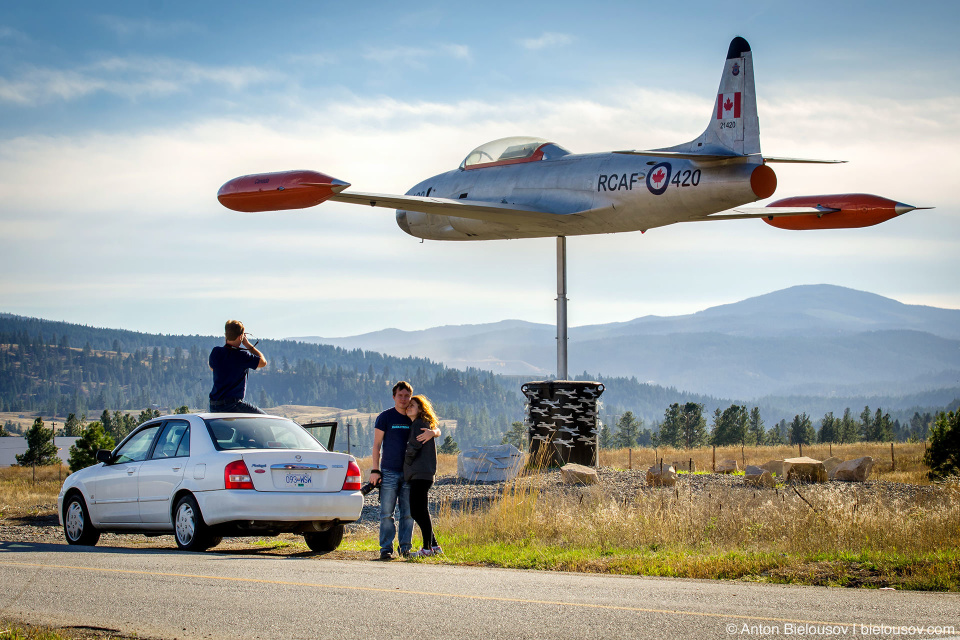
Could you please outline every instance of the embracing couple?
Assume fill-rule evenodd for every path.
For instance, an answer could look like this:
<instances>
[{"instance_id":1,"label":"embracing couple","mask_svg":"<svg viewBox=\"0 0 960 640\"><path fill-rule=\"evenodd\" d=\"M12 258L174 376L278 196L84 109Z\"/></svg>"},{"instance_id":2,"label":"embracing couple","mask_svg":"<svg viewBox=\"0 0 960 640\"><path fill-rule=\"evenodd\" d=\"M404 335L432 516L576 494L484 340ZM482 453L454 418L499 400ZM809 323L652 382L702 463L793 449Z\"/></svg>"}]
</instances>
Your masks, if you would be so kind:
<instances>
[{"instance_id":1,"label":"embracing couple","mask_svg":"<svg viewBox=\"0 0 960 640\"><path fill-rule=\"evenodd\" d=\"M393 556L393 542L398 528L393 514L399 505L399 554L403 557L422 557L443 553L433 533L428 503L428 493L434 481L437 461L435 439L441 435L432 405L424 395L413 396L411 384L401 380L393 388L394 407L381 413L376 420L370 477L370 482L380 487L380 560L390 560ZM423 540L421 551L411 553L414 520L420 528Z\"/></svg>"}]
</instances>

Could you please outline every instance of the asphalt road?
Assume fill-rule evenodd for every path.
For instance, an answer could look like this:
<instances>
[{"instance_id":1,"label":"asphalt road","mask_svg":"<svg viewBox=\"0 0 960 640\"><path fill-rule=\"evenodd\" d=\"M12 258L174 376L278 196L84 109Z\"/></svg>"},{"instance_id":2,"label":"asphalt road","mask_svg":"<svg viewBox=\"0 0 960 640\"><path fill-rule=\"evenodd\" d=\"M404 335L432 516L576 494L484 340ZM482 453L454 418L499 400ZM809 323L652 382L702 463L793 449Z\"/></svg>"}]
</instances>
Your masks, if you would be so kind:
<instances>
[{"instance_id":1,"label":"asphalt road","mask_svg":"<svg viewBox=\"0 0 960 640\"><path fill-rule=\"evenodd\" d=\"M0 615L35 623L107 628L155 638L408 638L416 640L435 638L618 638L662 640L666 638L871 637L960 638L960 594L841 589L457 567L410 562L336 561L316 558L184 553L152 549L88 548L0 541ZM952 626L956 630L938 634L935 627ZM911 626L924 627L919 634Z\"/></svg>"}]
</instances>

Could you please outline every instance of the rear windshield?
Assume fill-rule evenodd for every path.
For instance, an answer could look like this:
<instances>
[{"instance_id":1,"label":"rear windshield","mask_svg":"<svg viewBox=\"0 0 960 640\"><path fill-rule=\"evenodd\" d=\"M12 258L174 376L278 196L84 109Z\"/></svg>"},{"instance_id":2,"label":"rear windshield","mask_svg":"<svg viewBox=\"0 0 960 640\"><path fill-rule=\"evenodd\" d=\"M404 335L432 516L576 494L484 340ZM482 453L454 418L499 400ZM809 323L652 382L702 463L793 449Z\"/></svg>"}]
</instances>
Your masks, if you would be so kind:
<instances>
[{"instance_id":1,"label":"rear windshield","mask_svg":"<svg viewBox=\"0 0 960 640\"><path fill-rule=\"evenodd\" d=\"M215 447L219 450L248 449L290 449L327 450L319 442L301 427L291 420L251 416L249 417L214 418L204 419Z\"/></svg>"}]
</instances>

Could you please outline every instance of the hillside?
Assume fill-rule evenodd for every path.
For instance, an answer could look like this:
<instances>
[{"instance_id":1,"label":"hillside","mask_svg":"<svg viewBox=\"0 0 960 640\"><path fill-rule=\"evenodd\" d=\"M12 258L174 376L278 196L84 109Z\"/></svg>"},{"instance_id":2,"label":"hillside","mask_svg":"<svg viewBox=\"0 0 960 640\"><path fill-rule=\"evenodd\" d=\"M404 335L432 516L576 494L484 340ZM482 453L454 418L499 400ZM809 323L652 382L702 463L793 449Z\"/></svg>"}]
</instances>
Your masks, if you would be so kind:
<instances>
[{"instance_id":1,"label":"hillside","mask_svg":"<svg viewBox=\"0 0 960 640\"><path fill-rule=\"evenodd\" d=\"M0 314L0 413L23 427L37 415L62 421L70 412L96 419L104 409L138 411L151 405L165 411L182 405L204 410L211 380L206 358L210 348L222 342L222 337L155 335ZM542 377L538 375L501 376L475 369L461 371L422 357L393 357L372 351L291 341L263 340L259 345L270 361L269 368L250 374L247 396L259 405L298 417L336 414L353 425L353 443L363 452L372 442L371 417L390 404L391 384L405 378L434 401L442 418L456 424L456 437L461 446L498 443L513 421L523 418L523 400L518 390L524 382ZM895 385L880 394L839 385L804 395L783 394L756 398L748 406L759 406L768 427L804 411L816 422L828 411L840 416L849 407L857 415L865 405L891 413L891 418L907 425L912 416L957 407L960 389L956 383L912 394ZM690 392L680 384L669 386L645 383L641 379L586 371L577 376L605 384L600 421L614 426L626 410L643 420L645 429L654 429L671 403L702 403L705 415L747 399ZM718 359L724 348L736 362L738 337L722 336L730 344L702 337L702 359ZM951 341L904 330L918 349L928 343L949 351ZM856 341L847 353L849 369L880 366L874 361L856 361ZM798 346L798 360L815 369L822 352L808 353ZM488 340L487 332L473 329L476 341ZM525 330L529 323L501 323ZM663 360L670 360L670 349L663 349ZM651 361L654 350L643 344ZM857 340L869 340L871 334L860 334ZM676 339L675 333L659 339ZM461 328L449 329L455 336Z\"/></svg>"},{"instance_id":2,"label":"hillside","mask_svg":"<svg viewBox=\"0 0 960 640\"><path fill-rule=\"evenodd\" d=\"M636 378L658 385L689 390L709 395L749 400L769 395L899 395L955 386L960 382L960 311L905 304L878 295L830 285L810 285L791 288L686 315L671 317L647 316L626 322L570 328L569 370ZM351 348L371 349L398 356L416 354L457 368L480 367L504 374L549 376L555 366L555 327L512 320L482 325L447 326L408 332L392 329L344 338L305 337L296 339Z\"/></svg>"}]
</instances>

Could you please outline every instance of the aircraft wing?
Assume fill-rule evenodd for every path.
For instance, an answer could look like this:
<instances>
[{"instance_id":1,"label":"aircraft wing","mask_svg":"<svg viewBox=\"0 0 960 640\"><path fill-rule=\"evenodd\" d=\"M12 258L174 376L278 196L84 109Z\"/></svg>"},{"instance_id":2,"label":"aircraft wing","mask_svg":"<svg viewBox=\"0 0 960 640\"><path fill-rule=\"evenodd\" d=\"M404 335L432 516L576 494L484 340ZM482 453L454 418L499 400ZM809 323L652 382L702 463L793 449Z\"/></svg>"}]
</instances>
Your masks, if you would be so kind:
<instances>
[{"instance_id":1,"label":"aircraft wing","mask_svg":"<svg viewBox=\"0 0 960 640\"><path fill-rule=\"evenodd\" d=\"M561 214L522 205L472 200L464 200L404 195L394 195L348 191L344 191L331 196L329 200L333 201L420 212L425 213L494 222L514 223L519 219L534 222L547 222L554 223L558 218L577 214Z\"/></svg>"},{"instance_id":2,"label":"aircraft wing","mask_svg":"<svg viewBox=\"0 0 960 640\"><path fill-rule=\"evenodd\" d=\"M778 217L805 215L821 215L840 211L840 209L821 206L814 207L739 207L732 209L732 213L721 212L697 218L690 221L706 221L750 219L765 218L770 219Z\"/></svg>"}]
</instances>

